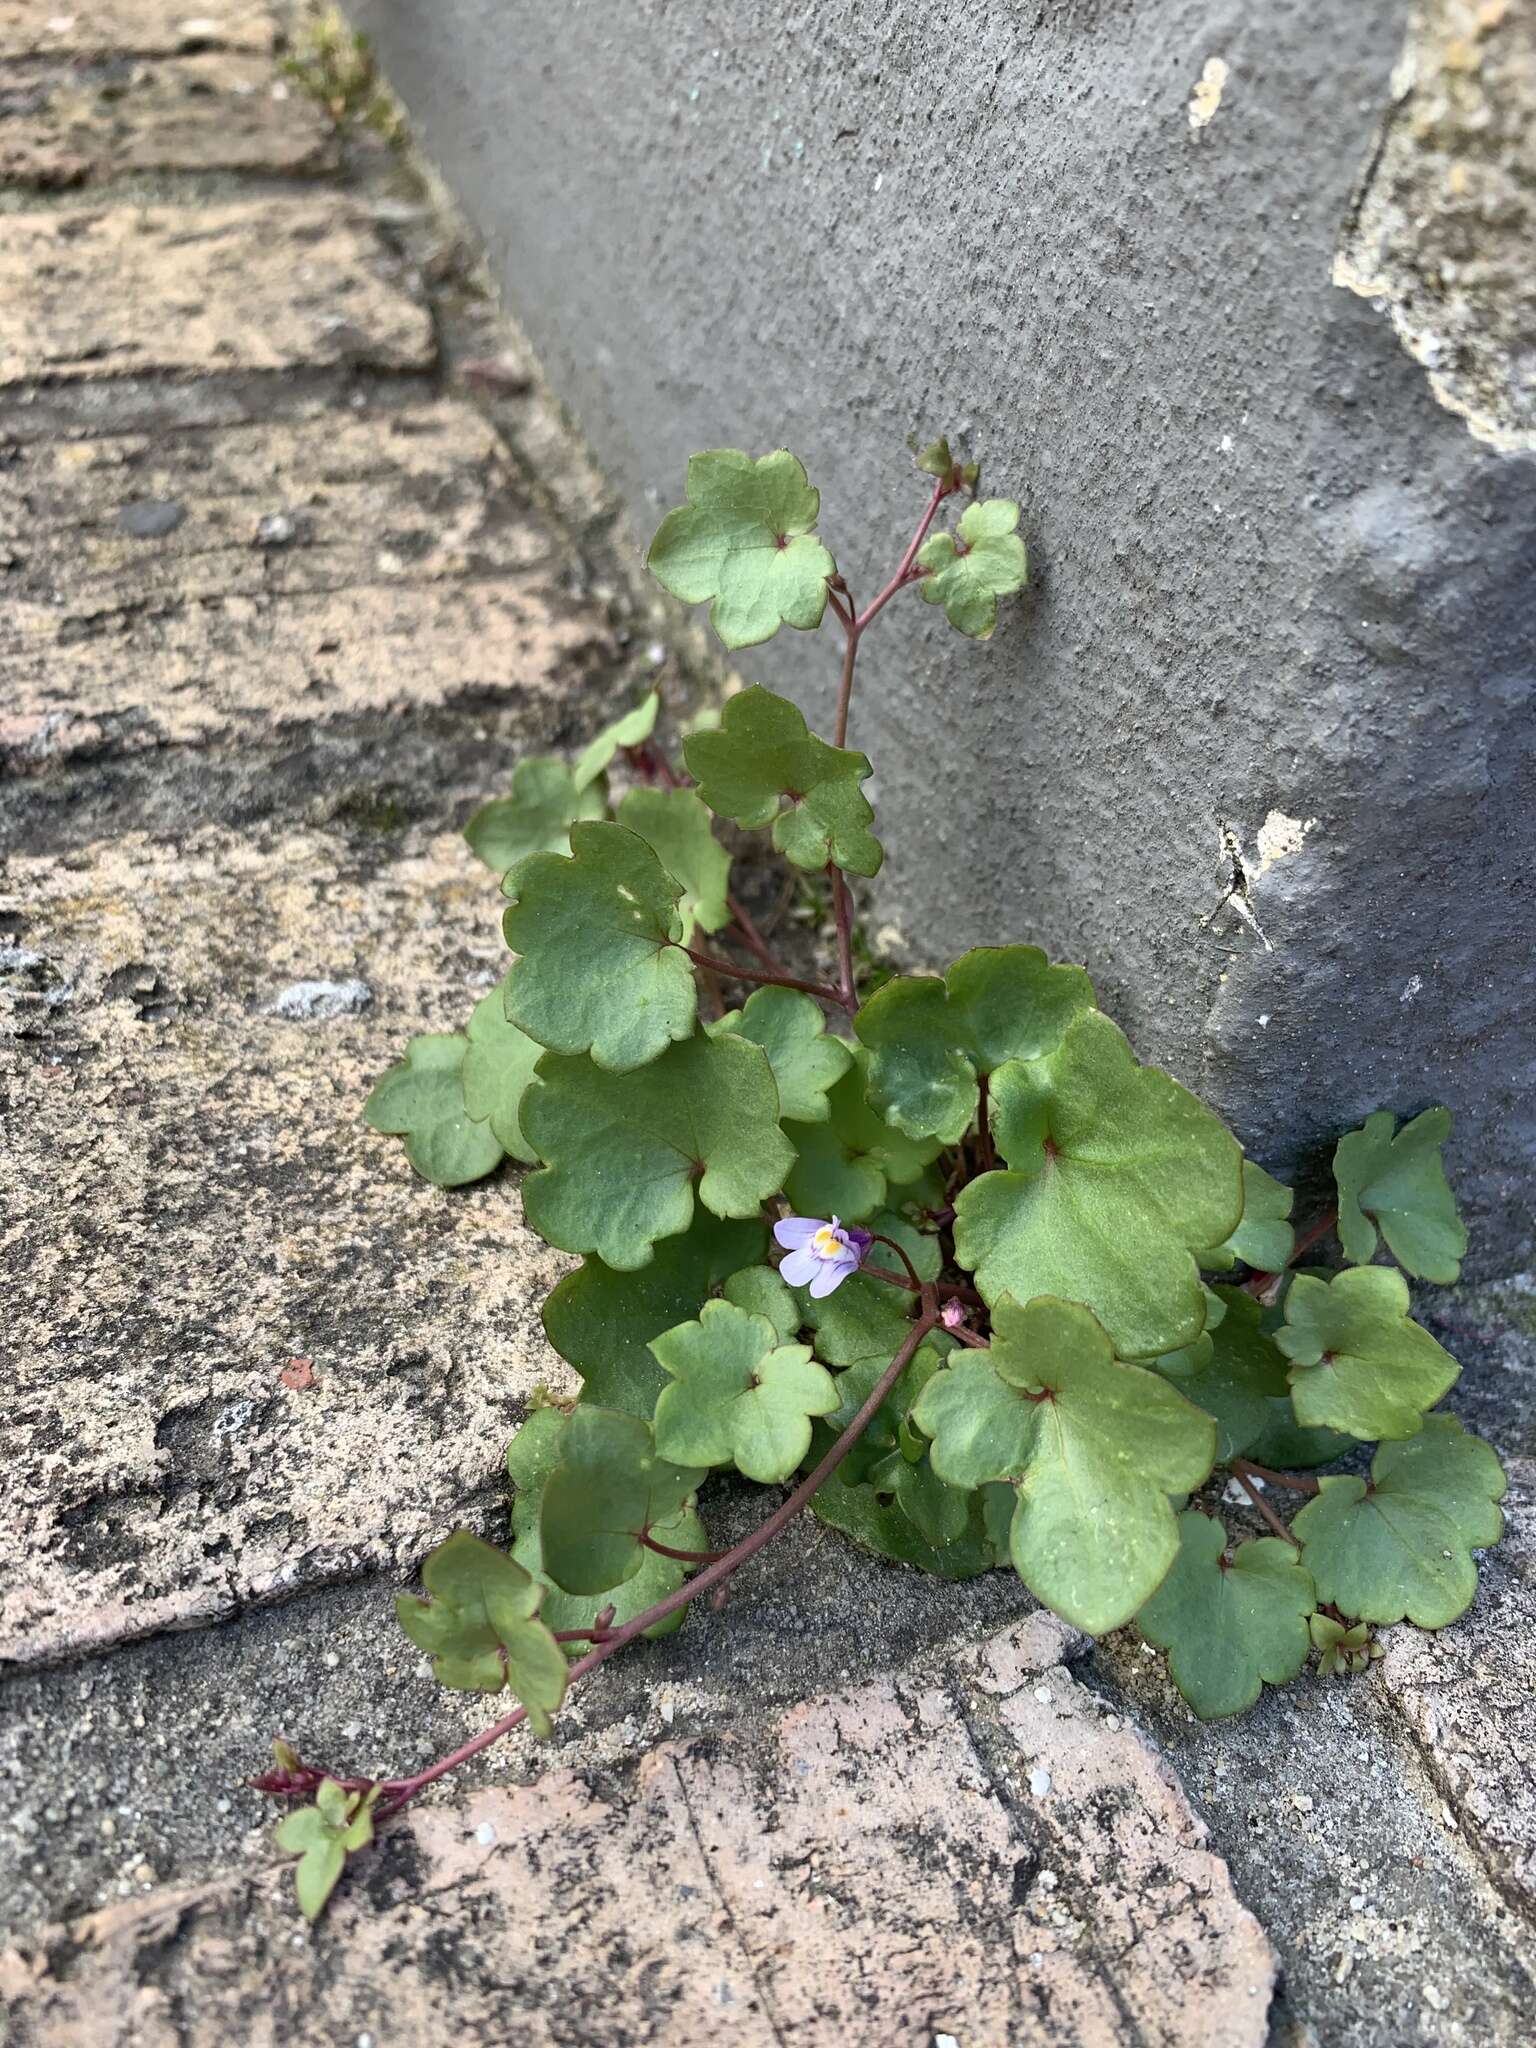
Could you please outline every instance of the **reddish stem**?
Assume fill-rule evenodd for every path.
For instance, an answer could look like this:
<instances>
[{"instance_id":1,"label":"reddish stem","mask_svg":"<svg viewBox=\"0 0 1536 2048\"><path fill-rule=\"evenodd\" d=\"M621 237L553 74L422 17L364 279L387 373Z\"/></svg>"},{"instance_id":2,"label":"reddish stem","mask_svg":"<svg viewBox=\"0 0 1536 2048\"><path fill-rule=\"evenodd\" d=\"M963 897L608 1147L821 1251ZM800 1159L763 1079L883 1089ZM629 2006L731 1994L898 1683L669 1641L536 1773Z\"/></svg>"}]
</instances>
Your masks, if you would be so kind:
<instances>
[{"instance_id":1,"label":"reddish stem","mask_svg":"<svg viewBox=\"0 0 1536 2048\"><path fill-rule=\"evenodd\" d=\"M968 1348L991 1349L989 1340L961 1325L959 1326L948 1326L951 1335Z\"/></svg>"},{"instance_id":2,"label":"reddish stem","mask_svg":"<svg viewBox=\"0 0 1536 2048\"><path fill-rule=\"evenodd\" d=\"M747 909L734 893L727 892L726 902L745 945L755 956L766 971L777 974L784 972L781 965L770 950Z\"/></svg>"},{"instance_id":3,"label":"reddish stem","mask_svg":"<svg viewBox=\"0 0 1536 2048\"><path fill-rule=\"evenodd\" d=\"M679 949L697 965L736 980L757 984L783 986L806 992L824 1001L851 1008L840 991L829 985L801 979L781 973L749 968L720 956L706 953L699 949L680 945Z\"/></svg>"},{"instance_id":4,"label":"reddish stem","mask_svg":"<svg viewBox=\"0 0 1536 2048\"><path fill-rule=\"evenodd\" d=\"M935 1296L941 1300L960 1299L975 1307L986 1307L983 1298L972 1288L960 1283L939 1282L934 1285ZM859 1268L864 1274L911 1291L922 1293L922 1283L884 1267L872 1265L866 1262Z\"/></svg>"},{"instance_id":5,"label":"reddish stem","mask_svg":"<svg viewBox=\"0 0 1536 2048\"><path fill-rule=\"evenodd\" d=\"M682 1562L699 1564L712 1563L726 1553L713 1550L697 1550L677 1548L662 1543L646 1532L640 1539L643 1545L661 1556Z\"/></svg>"},{"instance_id":6,"label":"reddish stem","mask_svg":"<svg viewBox=\"0 0 1536 2048\"><path fill-rule=\"evenodd\" d=\"M718 1557L679 1588L597 1642L590 1652L571 1666L567 1676L567 1690L651 1628L702 1595L724 1587L737 1570L771 1542L809 1502L854 1447L924 1339L936 1325L936 1316L921 1315L853 1419L821 1460L772 1515L740 1543ZM392 1816L425 1788L491 1747L526 1720L527 1709L522 1706L422 1771L404 1779L339 1779L344 1790L370 1790L377 1781L384 1796L374 1811L377 1821ZM317 1782L306 1769L310 1783Z\"/></svg>"},{"instance_id":7,"label":"reddish stem","mask_svg":"<svg viewBox=\"0 0 1536 2048\"><path fill-rule=\"evenodd\" d=\"M1235 1461L1231 1468L1256 1511L1276 1535L1299 1550L1301 1546L1288 1527L1269 1505L1246 1470L1240 1469L1242 1461Z\"/></svg>"},{"instance_id":8,"label":"reddish stem","mask_svg":"<svg viewBox=\"0 0 1536 2048\"><path fill-rule=\"evenodd\" d=\"M829 863L827 871L832 885L839 965L840 999L852 1015L858 1008L852 953L852 919L850 894L842 872L835 863Z\"/></svg>"},{"instance_id":9,"label":"reddish stem","mask_svg":"<svg viewBox=\"0 0 1536 2048\"><path fill-rule=\"evenodd\" d=\"M927 507L894 575L861 614L854 614L851 593L847 598L846 611L836 590L830 591L830 599L847 637L834 726L834 745L845 747L854 674L859 644L863 633L899 590L914 580L913 563L941 504L953 487L948 479L941 479L935 485Z\"/></svg>"},{"instance_id":10,"label":"reddish stem","mask_svg":"<svg viewBox=\"0 0 1536 2048\"><path fill-rule=\"evenodd\" d=\"M1230 1460L1230 1468L1240 1480L1247 1474L1289 1490L1309 1495L1315 1495L1320 1491L1318 1481L1307 1474L1288 1474L1276 1471L1242 1458Z\"/></svg>"}]
</instances>

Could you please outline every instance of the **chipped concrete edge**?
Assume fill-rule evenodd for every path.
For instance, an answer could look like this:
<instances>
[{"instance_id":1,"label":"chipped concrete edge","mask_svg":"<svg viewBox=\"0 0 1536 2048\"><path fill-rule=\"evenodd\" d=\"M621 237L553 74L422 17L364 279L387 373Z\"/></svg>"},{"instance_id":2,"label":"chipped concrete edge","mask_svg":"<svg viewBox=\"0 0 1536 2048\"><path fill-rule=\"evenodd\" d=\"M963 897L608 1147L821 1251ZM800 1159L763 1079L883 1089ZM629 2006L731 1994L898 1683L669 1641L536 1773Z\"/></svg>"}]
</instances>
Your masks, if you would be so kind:
<instances>
[{"instance_id":1,"label":"chipped concrete edge","mask_svg":"<svg viewBox=\"0 0 1536 2048\"><path fill-rule=\"evenodd\" d=\"M1536 336L1536 264L1529 255L1536 217L1523 195L1536 171L1536 15L1519 0L1414 0L1402 53L1390 79L1391 97L1356 185L1332 268L1332 280L1386 313L1403 348L1423 368L1436 402L1465 421L1473 438L1501 454L1536 451L1536 380L1528 366Z\"/></svg>"}]
</instances>

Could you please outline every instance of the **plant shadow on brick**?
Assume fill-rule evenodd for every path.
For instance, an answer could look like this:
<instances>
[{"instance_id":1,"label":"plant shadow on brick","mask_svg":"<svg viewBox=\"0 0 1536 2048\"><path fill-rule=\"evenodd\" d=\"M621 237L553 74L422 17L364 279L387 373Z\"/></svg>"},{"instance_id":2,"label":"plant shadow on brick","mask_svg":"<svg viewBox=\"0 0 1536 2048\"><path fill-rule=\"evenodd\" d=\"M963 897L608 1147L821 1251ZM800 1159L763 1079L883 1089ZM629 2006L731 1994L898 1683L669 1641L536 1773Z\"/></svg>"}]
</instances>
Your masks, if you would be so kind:
<instances>
[{"instance_id":1,"label":"plant shadow on brick","mask_svg":"<svg viewBox=\"0 0 1536 2048\"><path fill-rule=\"evenodd\" d=\"M861 995L852 886L880 869L865 755L845 744L862 636L908 590L980 640L1027 577L1016 503L977 498L977 472L939 441L918 459L933 488L892 577L862 609L817 533L820 498L793 455L709 451L689 463L686 504L662 521L647 560L668 592L703 605L728 649L835 620L844 645L831 740L775 693L747 687L682 735L680 768L661 744L653 693L571 762L531 758L466 827L470 846L502 875L510 968L457 1033L417 1037L368 1098L369 1124L402 1137L415 1170L449 1188L520 1161L527 1223L581 1263L547 1298L546 1333L583 1382L576 1401L540 1398L509 1447L511 1546L457 1532L430 1556L398 1619L446 1686L516 1698L507 1716L424 1771L383 1780L324 1771L281 1742L259 1788L298 1805L279 1841L300 1850L299 1903L313 1918L352 1854L419 1792L524 1723L545 1736L569 1689L638 1637L665 1635L806 1509L877 1554L957 1580L1005 1566L1062 1619L1091 1634L1138 1627L1200 1717L1233 1715L1302 1672L1366 1669L1378 1624L1447 1625L1474 1597L1474 1551L1499 1539L1504 1478L1494 1453L1438 1407L1459 1368L1411 1315L1407 1276L1454 1282L1467 1241L1441 1165L1449 1112L1376 1113L1337 1144L1337 1207L1296 1234L1290 1192L1249 1159L1217 1116L1166 1074L1139 1064L1082 970L1024 944L974 948L940 974L895 974ZM821 972L789 973L737 892L715 819L767 836L774 858L827 890ZM707 1481L729 1469L783 1494L759 1527L725 1553L709 1548ZM1268 1534L1234 1540L1219 1505L1240 1489Z\"/></svg>"}]
</instances>

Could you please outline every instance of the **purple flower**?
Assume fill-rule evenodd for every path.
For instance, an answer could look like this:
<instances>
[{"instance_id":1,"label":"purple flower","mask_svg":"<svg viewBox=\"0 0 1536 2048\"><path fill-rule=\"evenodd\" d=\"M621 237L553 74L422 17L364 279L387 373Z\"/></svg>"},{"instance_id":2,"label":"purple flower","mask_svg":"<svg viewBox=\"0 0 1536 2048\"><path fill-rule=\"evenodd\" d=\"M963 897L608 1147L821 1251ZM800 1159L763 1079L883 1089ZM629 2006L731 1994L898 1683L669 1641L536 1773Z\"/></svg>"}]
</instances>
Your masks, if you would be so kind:
<instances>
[{"instance_id":1,"label":"purple flower","mask_svg":"<svg viewBox=\"0 0 1536 2048\"><path fill-rule=\"evenodd\" d=\"M859 1268L873 1240L870 1233L852 1226L844 1229L834 1215L830 1222L815 1218L789 1217L774 1225L775 1241L789 1253L779 1267L781 1277L791 1286L808 1285L812 1298L826 1297Z\"/></svg>"}]
</instances>

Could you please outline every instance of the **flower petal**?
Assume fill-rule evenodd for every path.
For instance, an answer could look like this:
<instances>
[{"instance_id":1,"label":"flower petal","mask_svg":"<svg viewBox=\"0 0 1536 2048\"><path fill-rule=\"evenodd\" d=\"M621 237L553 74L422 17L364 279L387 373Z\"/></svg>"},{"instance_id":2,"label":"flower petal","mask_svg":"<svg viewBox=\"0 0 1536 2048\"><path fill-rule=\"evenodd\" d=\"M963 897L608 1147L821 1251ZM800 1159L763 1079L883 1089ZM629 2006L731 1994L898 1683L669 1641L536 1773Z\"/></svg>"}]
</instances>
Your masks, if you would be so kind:
<instances>
[{"instance_id":1,"label":"flower petal","mask_svg":"<svg viewBox=\"0 0 1536 2048\"><path fill-rule=\"evenodd\" d=\"M810 1283L809 1292L813 1299L823 1298L831 1293L847 1278L858 1269L859 1261L856 1256L846 1256L833 1260L820 1262L818 1271Z\"/></svg>"},{"instance_id":2,"label":"flower petal","mask_svg":"<svg viewBox=\"0 0 1536 2048\"><path fill-rule=\"evenodd\" d=\"M788 1250L798 1250L805 1246L824 1225L821 1219L792 1216L783 1219L774 1225L774 1237L779 1245Z\"/></svg>"},{"instance_id":3,"label":"flower petal","mask_svg":"<svg viewBox=\"0 0 1536 2048\"><path fill-rule=\"evenodd\" d=\"M814 1282L821 1274L830 1268L809 1249L798 1249L791 1252L781 1263L779 1269L780 1276L788 1286L801 1286Z\"/></svg>"}]
</instances>

